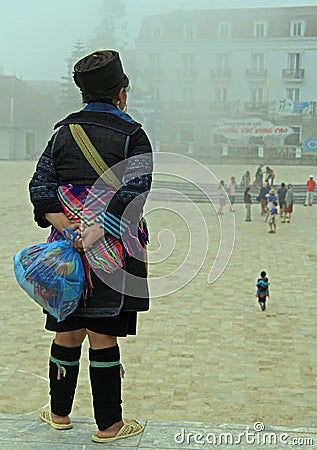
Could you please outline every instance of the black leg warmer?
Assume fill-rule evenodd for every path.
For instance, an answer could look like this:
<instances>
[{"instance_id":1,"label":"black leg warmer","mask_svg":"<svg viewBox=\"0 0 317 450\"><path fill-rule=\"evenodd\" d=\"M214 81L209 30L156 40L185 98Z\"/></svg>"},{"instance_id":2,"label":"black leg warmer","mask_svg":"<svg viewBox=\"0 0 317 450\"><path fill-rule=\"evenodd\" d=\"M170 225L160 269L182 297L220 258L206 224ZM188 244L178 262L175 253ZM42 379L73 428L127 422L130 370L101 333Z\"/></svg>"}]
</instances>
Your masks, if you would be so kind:
<instances>
[{"instance_id":1,"label":"black leg warmer","mask_svg":"<svg viewBox=\"0 0 317 450\"><path fill-rule=\"evenodd\" d=\"M90 378L92 391L94 412L95 420L99 430L102 431L114 424L122 420L121 395L121 374L120 353L118 345L114 347L95 350L89 349L90 369Z\"/></svg>"},{"instance_id":2,"label":"black leg warmer","mask_svg":"<svg viewBox=\"0 0 317 450\"><path fill-rule=\"evenodd\" d=\"M50 389L51 401L51 409L53 413L63 417L69 415L71 411L76 388L77 381L79 370L79 363L81 352L81 346L73 348L64 347L56 344L53 341L51 348L51 354L49 366Z\"/></svg>"}]
</instances>

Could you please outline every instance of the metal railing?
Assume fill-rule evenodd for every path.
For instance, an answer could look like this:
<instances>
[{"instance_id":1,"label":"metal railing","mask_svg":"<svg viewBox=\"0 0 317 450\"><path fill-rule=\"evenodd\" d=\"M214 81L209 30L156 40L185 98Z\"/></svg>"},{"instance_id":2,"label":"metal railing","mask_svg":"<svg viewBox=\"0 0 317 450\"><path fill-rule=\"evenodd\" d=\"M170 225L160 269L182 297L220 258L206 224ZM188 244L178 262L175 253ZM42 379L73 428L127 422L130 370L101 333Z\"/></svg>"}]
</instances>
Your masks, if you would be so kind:
<instances>
[{"instance_id":1,"label":"metal railing","mask_svg":"<svg viewBox=\"0 0 317 450\"><path fill-rule=\"evenodd\" d=\"M210 75L212 78L216 78L227 79L231 78L232 73L231 69L227 68L214 68L210 69Z\"/></svg>"},{"instance_id":2,"label":"metal railing","mask_svg":"<svg viewBox=\"0 0 317 450\"><path fill-rule=\"evenodd\" d=\"M259 68L257 69L246 69L245 73L246 77L250 80L265 80L267 77L267 69L263 68Z\"/></svg>"},{"instance_id":3,"label":"metal railing","mask_svg":"<svg viewBox=\"0 0 317 450\"><path fill-rule=\"evenodd\" d=\"M283 80L299 81L303 81L304 79L305 69L301 68L293 68L295 69L285 68L287 69L282 69L282 76Z\"/></svg>"}]
</instances>

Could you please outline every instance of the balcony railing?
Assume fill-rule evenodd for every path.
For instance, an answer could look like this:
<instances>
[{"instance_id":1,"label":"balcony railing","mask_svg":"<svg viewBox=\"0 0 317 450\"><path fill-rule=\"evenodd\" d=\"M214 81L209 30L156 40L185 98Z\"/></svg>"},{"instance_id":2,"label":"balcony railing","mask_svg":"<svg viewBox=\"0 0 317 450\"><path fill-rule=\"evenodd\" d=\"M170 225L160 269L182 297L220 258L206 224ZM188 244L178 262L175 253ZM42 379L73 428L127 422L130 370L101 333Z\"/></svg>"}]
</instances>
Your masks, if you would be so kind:
<instances>
[{"instance_id":1,"label":"balcony railing","mask_svg":"<svg viewBox=\"0 0 317 450\"><path fill-rule=\"evenodd\" d=\"M155 67L151 68L147 68L142 71L142 75L146 78L151 79L161 79L162 77L162 69L154 68Z\"/></svg>"},{"instance_id":2,"label":"balcony railing","mask_svg":"<svg viewBox=\"0 0 317 450\"><path fill-rule=\"evenodd\" d=\"M233 109L233 103L222 101L212 101L214 102L210 102L210 111L213 112L231 112Z\"/></svg>"},{"instance_id":3,"label":"balcony railing","mask_svg":"<svg viewBox=\"0 0 317 450\"><path fill-rule=\"evenodd\" d=\"M301 68L290 69L288 68L286 69L282 69L282 77L284 81L303 81L304 79L304 77L305 69Z\"/></svg>"},{"instance_id":4,"label":"balcony railing","mask_svg":"<svg viewBox=\"0 0 317 450\"><path fill-rule=\"evenodd\" d=\"M244 111L248 113L263 113L268 111L269 106L267 102L251 102L249 103L245 103L244 106Z\"/></svg>"},{"instance_id":5,"label":"balcony railing","mask_svg":"<svg viewBox=\"0 0 317 450\"><path fill-rule=\"evenodd\" d=\"M231 78L231 69L227 68L214 68L210 70L210 74L211 78L227 79Z\"/></svg>"},{"instance_id":6,"label":"balcony railing","mask_svg":"<svg viewBox=\"0 0 317 450\"><path fill-rule=\"evenodd\" d=\"M184 81L188 81L195 80L197 77L197 71L193 69L186 68L182 68L177 70L177 75L178 79Z\"/></svg>"},{"instance_id":7,"label":"balcony railing","mask_svg":"<svg viewBox=\"0 0 317 450\"><path fill-rule=\"evenodd\" d=\"M245 76L250 80L265 80L267 77L267 69L261 68L258 69L246 69Z\"/></svg>"}]
</instances>

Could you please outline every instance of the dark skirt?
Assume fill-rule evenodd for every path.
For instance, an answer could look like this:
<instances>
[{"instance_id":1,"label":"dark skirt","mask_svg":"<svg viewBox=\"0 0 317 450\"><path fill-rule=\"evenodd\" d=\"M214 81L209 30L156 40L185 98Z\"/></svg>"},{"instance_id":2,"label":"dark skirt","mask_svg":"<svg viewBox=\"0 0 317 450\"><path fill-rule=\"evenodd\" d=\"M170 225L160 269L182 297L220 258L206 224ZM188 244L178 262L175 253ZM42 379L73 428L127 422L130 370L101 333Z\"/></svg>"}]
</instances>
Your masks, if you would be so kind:
<instances>
[{"instance_id":1,"label":"dark skirt","mask_svg":"<svg viewBox=\"0 0 317 450\"><path fill-rule=\"evenodd\" d=\"M285 207L284 212L287 213L292 213L293 211L293 202L292 202L287 206Z\"/></svg>"},{"instance_id":2,"label":"dark skirt","mask_svg":"<svg viewBox=\"0 0 317 450\"><path fill-rule=\"evenodd\" d=\"M71 315L59 323L54 317L47 313L47 317L45 327L48 331L61 332L73 331L81 329L87 329L96 333L121 337L125 337L128 335L136 335L137 317L137 311L132 312L121 312L117 317L103 318L75 317Z\"/></svg>"}]
</instances>

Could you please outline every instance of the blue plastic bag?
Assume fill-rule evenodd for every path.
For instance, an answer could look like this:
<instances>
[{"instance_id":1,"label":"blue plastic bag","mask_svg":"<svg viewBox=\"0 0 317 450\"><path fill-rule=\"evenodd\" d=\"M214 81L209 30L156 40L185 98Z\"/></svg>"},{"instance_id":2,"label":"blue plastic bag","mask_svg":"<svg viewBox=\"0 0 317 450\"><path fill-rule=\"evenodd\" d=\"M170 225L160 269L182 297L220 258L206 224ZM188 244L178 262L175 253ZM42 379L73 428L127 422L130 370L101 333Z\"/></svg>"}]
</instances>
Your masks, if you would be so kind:
<instances>
[{"instance_id":1,"label":"blue plastic bag","mask_svg":"<svg viewBox=\"0 0 317 450\"><path fill-rule=\"evenodd\" d=\"M64 240L57 240L53 242L36 244L28 247L18 252L14 257L14 270L17 281L21 288L37 303L46 311L57 319L58 323L63 320L77 308L81 296L84 288L85 273L80 255L76 249L69 244L78 236L72 230L65 228L63 231ZM68 238L70 233L74 238Z\"/></svg>"}]
</instances>

